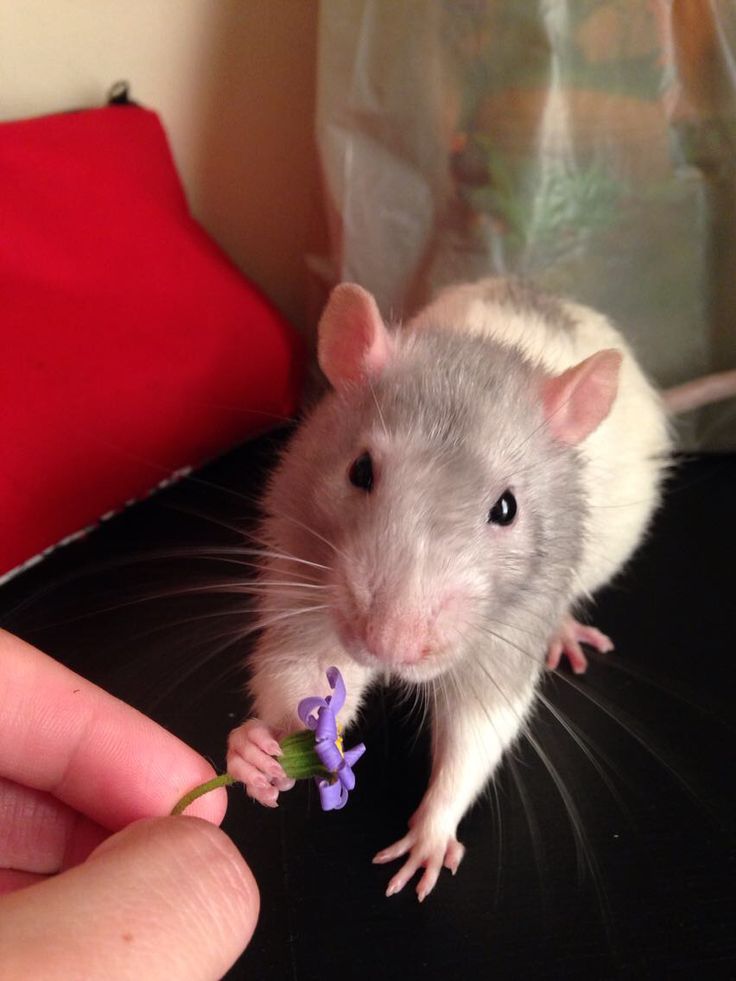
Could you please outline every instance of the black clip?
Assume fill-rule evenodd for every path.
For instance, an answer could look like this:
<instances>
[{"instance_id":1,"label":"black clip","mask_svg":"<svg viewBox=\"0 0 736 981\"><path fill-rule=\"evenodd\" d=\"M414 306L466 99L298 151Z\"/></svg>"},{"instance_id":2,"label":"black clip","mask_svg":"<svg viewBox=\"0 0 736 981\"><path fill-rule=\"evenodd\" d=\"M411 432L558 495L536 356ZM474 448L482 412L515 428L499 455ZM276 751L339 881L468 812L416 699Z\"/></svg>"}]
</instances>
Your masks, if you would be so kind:
<instances>
[{"instance_id":1,"label":"black clip","mask_svg":"<svg viewBox=\"0 0 736 981\"><path fill-rule=\"evenodd\" d=\"M129 98L129 82L121 80L112 85L108 92L107 101L107 105L132 106L137 104Z\"/></svg>"}]
</instances>

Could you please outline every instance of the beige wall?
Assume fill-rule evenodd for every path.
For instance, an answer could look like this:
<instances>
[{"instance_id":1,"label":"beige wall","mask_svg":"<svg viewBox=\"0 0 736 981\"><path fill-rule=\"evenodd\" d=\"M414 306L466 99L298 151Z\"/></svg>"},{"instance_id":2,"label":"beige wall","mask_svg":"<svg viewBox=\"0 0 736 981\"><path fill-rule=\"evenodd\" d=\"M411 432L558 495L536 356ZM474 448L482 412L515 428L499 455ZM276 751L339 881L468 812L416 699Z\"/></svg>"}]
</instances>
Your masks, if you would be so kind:
<instances>
[{"instance_id":1,"label":"beige wall","mask_svg":"<svg viewBox=\"0 0 736 981\"><path fill-rule=\"evenodd\" d=\"M109 86L118 79L128 79L134 99L161 113L195 214L244 271L263 288L295 324L305 326L305 253L323 240L317 161L313 138L317 17L318 0L0 0L0 119L10 119L102 103Z\"/></svg>"}]
</instances>

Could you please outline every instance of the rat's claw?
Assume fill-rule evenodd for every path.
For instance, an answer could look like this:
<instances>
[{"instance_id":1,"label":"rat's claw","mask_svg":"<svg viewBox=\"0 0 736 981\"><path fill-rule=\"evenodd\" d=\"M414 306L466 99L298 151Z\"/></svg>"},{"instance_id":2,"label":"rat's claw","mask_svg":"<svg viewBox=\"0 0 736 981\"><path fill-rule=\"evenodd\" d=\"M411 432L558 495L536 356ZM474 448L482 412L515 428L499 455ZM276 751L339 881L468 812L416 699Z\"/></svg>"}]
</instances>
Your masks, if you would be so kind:
<instances>
[{"instance_id":1,"label":"rat's claw","mask_svg":"<svg viewBox=\"0 0 736 981\"><path fill-rule=\"evenodd\" d=\"M281 747L269 727L257 719L249 719L230 733L229 743L233 740L246 740L252 743L269 756L281 756Z\"/></svg>"},{"instance_id":2,"label":"rat's claw","mask_svg":"<svg viewBox=\"0 0 736 981\"><path fill-rule=\"evenodd\" d=\"M423 901L435 887L442 868L447 868L454 876L465 853L464 846L456 839L452 838L448 841L444 855L440 858L441 851L435 851L432 856L425 864L425 871L418 884L416 890L419 901Z\"/></svg>"},{"instance_id":3,"label":"rat's claw","mask_svg":"<svg viewBox=\"0 0 736 981\"><path fill-rule=\"evenodd\" d=\"M394 860L405 854L410 850L412 843L412 839L409 834L391 846L377 853L372 860L373 864L384 864Z\"/></svg>"},{"instance_id":4,"label":"rat's claw","mask_svg":"<svg viewBox=\"0 0 736 981\"><path fill-rule=\"evenodd\" d=\"M453 838L449 841L445 855L443 864L445 868L449 870L453 876L456 874L460 864L463 859L465 852L465 848L458 840Z\"/></svg>"},{"instance_id":5,"label":"rat's claw","mask_svg":"<svg viewBox=\"0 0 736 981\"><path fill-rule=\"evenodd\" d=\"M252 719L232 731L228 739L227 770L235 779L245 784L247 794L265 806L273 807L277 806L278 792L292 788L295 782L287 777L282 767L273 757L281 752L279 744L269 729L258 720Z\"/></svg>"},{"instance_id":6,"label":"rat's claw","mask_svg":"<svg viewBox=\"0 0 736 981\"><path fill-rule=\"evenodd\" d=\"M386 897L390 897L400 892L415 873L420 866L420 859L411 855L409 858L397 873L391 879L385 893Z\"/></svg>"},{"instance_id":7,"label":"rat's claw","mask_svg":"<svg viewBox=\"0 0 736 981\"><path fill-rule=\"evenodd\" d=\"M241 760L237 762L232 761L228 762L228 772L239 781L245 785L246 792L251 798L264 806L276 808L279 791L277 787L271 784L263 774L250 764Z\"/></svg>"},{"instance_id":8,"label":"rat's claw","mask_svg":"<svg viewBox=\"0 0 736 981\"><path fill-rule=\"evenodd\" d=\"M577 639L587 644L602 653L608 653L614 649L614 645L611 639L596 628L591 626L584 625L576 622L577 630Z\"/></svg>"},{"instance_id":9,"label":"rat's claw","mask_svg":"<svg viewBox=\"0 0 736 981\"><path fill-rule=\"evenodd\" d=\"M443 866L455 874L464 854L464 848L454 836L444 836L434 840L418 825L411 829L407 835L391 846L377 853L373 860L374 864L383 864L410 853L408 859L395 875L390 880L385 895L389 897L399 893L420 868L426 869L417 886L417 895L420 903L426 898L435 886Z\"/></svg>"},{"instance_id":10,"label":"rat's claw","mask_svg":"<svg viewBox=\"0 0 736 981\"><path fill-rule=\"evenodd\" d=\"M583 674L587 668L587 659L579 643L585 643L602 653L608 653L615 648L610 638L595 628L580 623L568 614L564 619L559 629L550 642L547 657L547 667L553 670L558 667L563 654L567 656L574 673Z\"/></svg>"},{"instance_id":11,"label":"rat's claw","mask_svg":"<svg viewBox=\"0 0 736 981\"><path fill-rule=\"evenodd\" d=\"M426 867L425 871L418 884L416 890L418 901L421 902L427 897L434 888L439 877L442 866L440 863L435 862Z\"/></svg>"}]
</instances>

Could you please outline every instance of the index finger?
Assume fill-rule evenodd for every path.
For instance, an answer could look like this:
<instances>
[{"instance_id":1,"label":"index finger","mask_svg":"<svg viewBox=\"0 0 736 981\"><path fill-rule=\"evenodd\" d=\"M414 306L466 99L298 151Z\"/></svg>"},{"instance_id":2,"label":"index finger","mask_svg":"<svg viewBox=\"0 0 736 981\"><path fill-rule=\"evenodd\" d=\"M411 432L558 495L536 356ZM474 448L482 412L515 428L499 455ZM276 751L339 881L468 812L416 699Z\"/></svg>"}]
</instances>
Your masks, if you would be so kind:
<instances>
[{"instance_id":1,"label":"index finger","mask_svg":"<svg viewBox=\"0 0 736 981\"><path fill-rule=\"evenodd\" d=\"M16 637L0 629L0 775L18 783L48 792L111 830L118 830L136 819L167 814L184 793L215 775L213 769L200 755L149 718ZM226 794L221 789L197 800L188 812L219 824L226 808Z\"/></svg>"}]
</instances>

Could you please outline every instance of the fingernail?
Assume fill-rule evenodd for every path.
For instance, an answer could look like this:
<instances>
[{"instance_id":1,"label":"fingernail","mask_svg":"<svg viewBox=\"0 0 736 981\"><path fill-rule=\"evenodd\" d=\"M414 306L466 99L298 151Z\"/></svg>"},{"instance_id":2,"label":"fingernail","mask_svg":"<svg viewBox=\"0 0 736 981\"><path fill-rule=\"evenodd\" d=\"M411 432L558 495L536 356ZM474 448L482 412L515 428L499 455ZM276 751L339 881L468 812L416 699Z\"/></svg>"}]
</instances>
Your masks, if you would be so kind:
<instances>
[{"instance_id":1,"label":"fingernail","mask_svg":"<svg viewBox=\"0 0 736 981\"><path fill-rule=\"evenodd\" d=\"M275 740L270 740L267 745L268 745L267 753L272 756L278 756L282 755L282 749L279 743Z\"/></svg>"}]
</instances>

